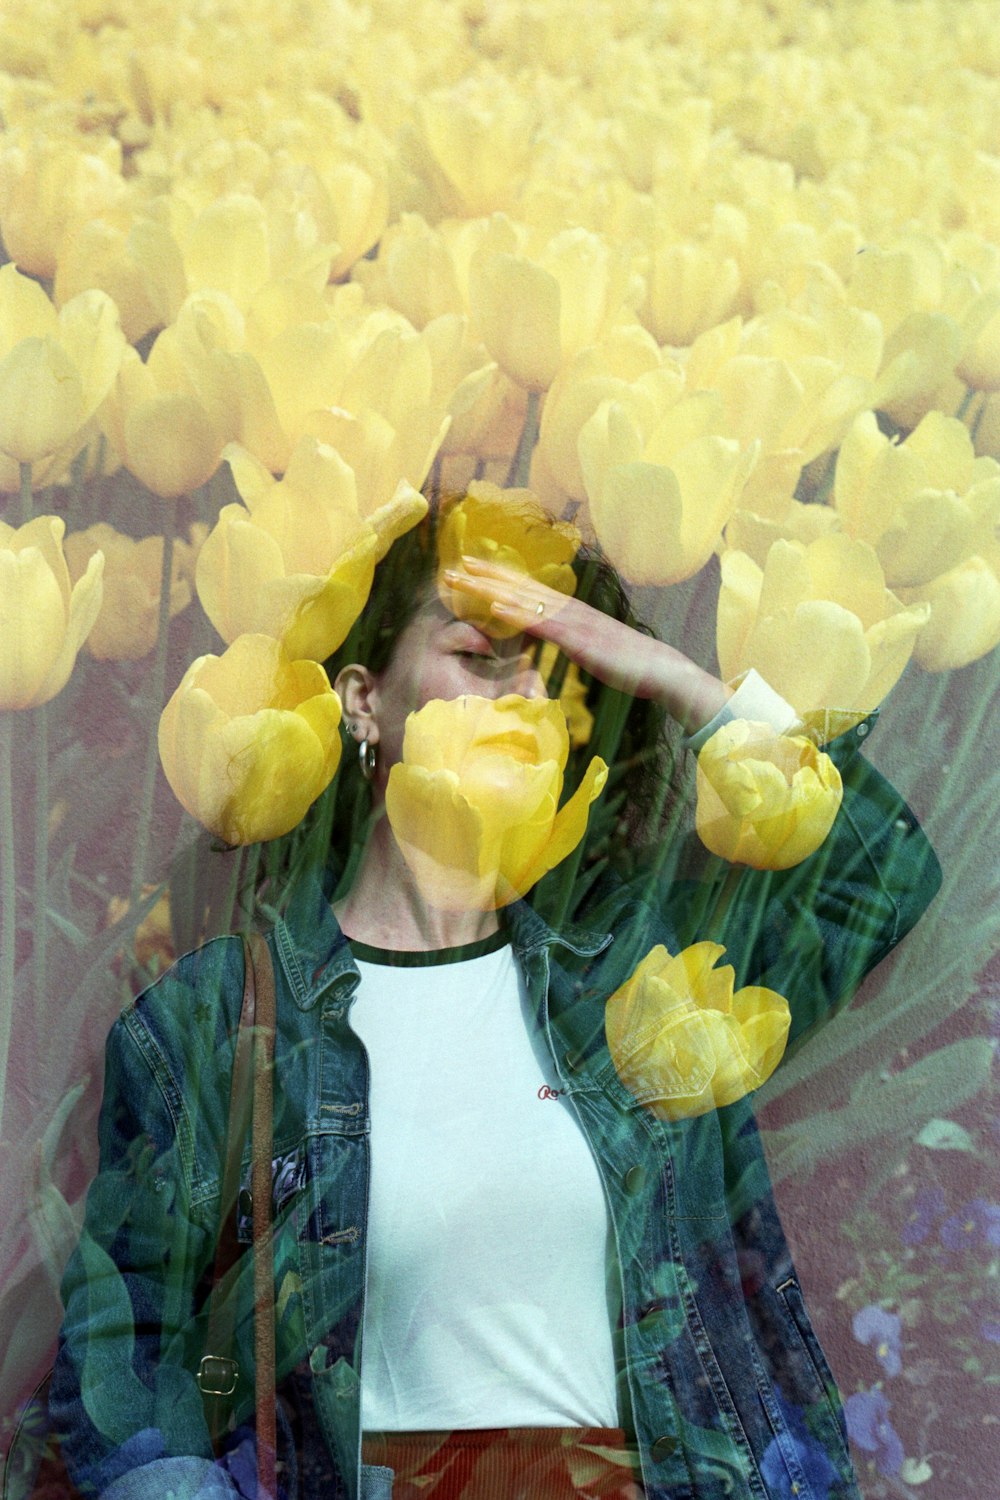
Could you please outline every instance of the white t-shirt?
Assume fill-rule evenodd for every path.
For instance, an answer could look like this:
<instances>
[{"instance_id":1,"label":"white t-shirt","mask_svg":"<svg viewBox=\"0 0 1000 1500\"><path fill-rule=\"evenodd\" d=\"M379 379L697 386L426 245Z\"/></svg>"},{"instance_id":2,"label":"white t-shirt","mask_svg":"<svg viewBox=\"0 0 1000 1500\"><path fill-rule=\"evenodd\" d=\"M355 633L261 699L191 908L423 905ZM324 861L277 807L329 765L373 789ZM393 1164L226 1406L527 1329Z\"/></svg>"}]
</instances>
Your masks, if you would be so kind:
<instances>
[{"instance_id":1,"label":"white t-shirt","mask_svg":"<svg viewBox=\"0 0 1000 1500\"><path fill-rule=\"evenodd\" d=\"M517 960L501 933L482 942L428 954L392 954L351 943L363 978L350 1018L370 1057L371 1186L362 1374L362 1426L368 1432L521 1426L618 1426L610 1304L610 1224L598 1168L541 1040L530 1024L529 1004Z\"/></svg>"}]
</instances>

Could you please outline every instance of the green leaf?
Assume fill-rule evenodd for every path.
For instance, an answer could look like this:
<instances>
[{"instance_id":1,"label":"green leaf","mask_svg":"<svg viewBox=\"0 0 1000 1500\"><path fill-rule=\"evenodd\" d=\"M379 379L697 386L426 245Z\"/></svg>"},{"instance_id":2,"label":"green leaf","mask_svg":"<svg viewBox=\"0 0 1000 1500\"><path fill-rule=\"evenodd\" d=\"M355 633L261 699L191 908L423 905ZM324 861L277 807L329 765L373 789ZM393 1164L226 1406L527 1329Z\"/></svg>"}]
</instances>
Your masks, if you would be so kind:
<instances>
[{"instance_id":1,"label":"green leaf","mask_svg":"<svg viewBox=\"0 0 1000 1500\"><path fill-rule=\"evenodd\" d=\"M920 1130L915 1139L917 1144L933 1150L956 1150L970 1152L975 1152L975 1144L969 1132L956 1122L943 1118L933 1118Z\"/></svg>"},{"instance_id":2,"label":"green leaf","mask_svg":"<svg viewBox=\"0 0 1000 1500\"><path fill-rule=\"evenodd\" d=\"M977 1037L957 1041L917 1061L901 1073L882 1079L876 1069L866 1074L854 1100L842 1109L817 1112L808 1119L767 1134L767 1149L773 1177L778 1180L793 1173L811 1174L822 1162L855 1149L860 1143L879 1142L887 1162L903 1156L912 1137L932 1118L976 1096L990 1081L994 1047L987 1038ZM876 1174L880 1163L868 1156L868 1175Z\"/></svg>"}]
</instances>

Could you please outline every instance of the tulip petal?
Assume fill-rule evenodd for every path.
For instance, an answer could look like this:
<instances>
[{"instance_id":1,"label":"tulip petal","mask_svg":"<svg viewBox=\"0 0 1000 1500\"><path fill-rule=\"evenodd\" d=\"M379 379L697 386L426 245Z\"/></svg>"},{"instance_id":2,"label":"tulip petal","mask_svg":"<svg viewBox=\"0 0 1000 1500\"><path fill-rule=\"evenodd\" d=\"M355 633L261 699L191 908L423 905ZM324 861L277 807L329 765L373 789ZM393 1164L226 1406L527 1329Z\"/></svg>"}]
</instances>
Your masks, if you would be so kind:
<instances>
[{"instance_id":1,"label":"tulip petal","mask_svg":"<svg viewBox=\"0 0 1000 1500\"><path fill-rule=\"evenodd\" d=\"M798 607L790 620L771 617L761 620L752 630L746 644L742 666L753 665L763 678L801 713L820 708L859 705L871 710L879 699L866 700L871 664L871 651L857 616L834 602L810 599Z\"/></svg>"},{"instance_id":2,"label":"tulip petal","mask_svg":"<svg viewBox=\"0 0 1000 1500\"><path fill-rule=\"evenodd\" d=\"M37 280L18 271L12 260L0 268L0 357L4 357L24 339L56 337L58 326L58 317L56 309Z\"/></svg>"},{"instance_id":3,"label":"tulip petal","mask_svg":"<svg viewBox=\"0 0 1000 1500\"><path fill-rule=\"evenodd\" d=\"M103 595L102 578L104 567L104 554L98 551L90 559L85 573L73 587L65 632L57 655L39 690L38 702L50 701L64 687L72 672L80 648L92 629L101 608Z\"/></svg>"},{"instance_id":4,"label":"tulip petal","mask_svg":"<svg viewBox=\"0 0 1000 1500\"><path fill-rule=\"evenodd\" d=\"M152 397L131 408L125 418L123 463L138 479L161 498L173 498L189 493L207 481L218 465L223 443L201 404L194 396L178 393L169 393Z\"/></svg>"},{"instance_id":5,"label":"tulip petal","mask_svg":"<svg viewBox=\"0 0 1000 1500\"><path fill-rule=\"evenodd\" d=\"M495 908L499 852L495 839L487 840L482 814L463 797L458 778L449 771L428 772L421 767L398 763L391 768L386 791L386 811L394 836L423 895L431 905L443 910L490 910Z\"/></svg>"},{"instance_id":6,"label":"tulip petal","mask_svg":"<svg viewBox=\"0 0 1000 1500\"><path fill-rule=\"evenodd\" d=\"M48 456L67 442L86 420L87 415L80 376L69 355L55 339L28 338L17 344L0 364L0 450L21 463L33 463Z\"/></svg>"},{"instance_id":7,"label":"tulip petal","mask_svg":"<svg viewBox=\"0 0 1000 1500\"><path fill-rule=\"evenodd\" d=\"M100 290L88 290L74 297L63 306L59 315L59 342L67 352L80 376L84 420L89 420L110 392L120 367L125 347L125 338L120 326L118 310L111 298Z\"/></svg>"},{"instance_id":8,"label":"tulip petal","mask_svg":"<svg viewBox=\"0 0 1000 1500\"><path fill-rule=\"evenodd\" d=\"M0 709L22 709L41 701L40 690L59 653L66 629L67 612L59 585L39 548L29 547L15 553L0 546Z\"/></svg>"},{"instance_id":9,"label":"tulip petal","mask_svg":"<svg viewBox=\"0 0 1000 1500\"><path fill-rule=\"evenodd\" d=\"M367 535L326 579L287 578L270 585L269 594L284 622L280 635L286 648L292 656L324 660L341 645L367 602L373 578L376 546L375 536ZM288 604L278 605L286 597Z\"/></svg>"},{"instance_id":10,"label":"tulip petal","mask_svg":"<svg viewBox=\"0 0 1000 1500\"><path fill-rule=\"evenodd\" d=\"M224 640L232 644L239 635L250 632L268 633L279 639L286 622L281 610L288 612L289 600L271 597L269 586L284 575L284 565L279 546L266 532L252 524L241 506L233 504L222 507L216 524L201 547L196 566L196 588L205 613Z\"/></svg>"},{"instance_id":11,"label":"tulip petal","mask_svg":"<svg viewBox=\"0 0 1000 1500\"><path fill-rule=\"evenodd\" d=\"M723 678L729 682L745 669L746 643L757 615L763 583L763 571L747 554L737 551L725 551L720 562L722 580L717 603L717 653Z\"/></svg>"},{"instance_id":12,"label":"tulip petal","mask_svg":"<svg viewBox=\"0 0 1000 1500\"><path fill-rule=\"evenodd\" d=\"M930 606L930 616L917 638L914 656L927 671L942 671L960 668L978 659L1000 643L1000 577L982 556L975 555L935 580L917 595Z\"/></svg>"},{"instance_id":13,"label":"tulip petal","mask_svg":"<svg viewBox=\"0 0 1000 1500\"><path fill-rule=\"evenodd\" d=\"M606 763L599 757L593 757L577 789L556 815L549 840L534 861L519 871L510 873L509 878L516 894L521 896L572 852L584 836L589 816L590 805L603 790L607 780L608 770Z\"/></svg>"},{"instance_id":14,"label":"tulip petal","mask_svg":"<svg viewBox=\"0 0 1000 1500\"><path fill-rule=\"evenodd\" d=\"M310 723L302 715L267 708L252 715L232 720L221 730L214 748L216 786L225 785L228 793L221 804L217 831L229 844L245 844L279 837L296 826L324 787L322 779L328 756Z\"/></svg>"}]
</instances>

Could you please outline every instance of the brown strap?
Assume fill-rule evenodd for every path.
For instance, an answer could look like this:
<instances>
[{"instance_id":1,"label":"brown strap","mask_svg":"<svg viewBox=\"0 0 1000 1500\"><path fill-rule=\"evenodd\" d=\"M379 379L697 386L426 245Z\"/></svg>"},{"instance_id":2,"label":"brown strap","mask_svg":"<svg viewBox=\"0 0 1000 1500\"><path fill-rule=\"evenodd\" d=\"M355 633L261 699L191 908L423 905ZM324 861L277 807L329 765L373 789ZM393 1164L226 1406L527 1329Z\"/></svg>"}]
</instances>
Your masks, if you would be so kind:
<instances>
[{"instance_id":1,"label":"brown strap","mask_svg":"<svg viewBox=\"0 0 1000 1500\"><path fill-rule=\"evenodd\" d=\"M218 1398L233 1394L239 1369L232 1355L234 1344L235 1296L220 1297L220 1282L240 1256L235 1209L239 1188L242 1153L249 1125L252 1131L252 1162L255 1389L257 1428L258 1500L276 1495L275 1337L274 1322L273 1250L271 1228L273 1117L273 1062L276 1009L273 967L266 942L258 933L243 938L245 972L244 993L232 1071L229 1118L220 1196L220 1226L209 1306L206 1351L199 1373L213 1445L219 1441L228 1409Z\"/></svg>"},{"instance_id":2,"label":"brown strap","mask_svg":"<svg viewBox=\"0 0 1000 1500\"><path fill-rule=\"evenodd\" d=\"M203 1395L212 1444L217 1447L229 1413L224 1398L234 1393L240 1372L234 1358L235 1296L222 1297L220 1284L241 1255L237 1229L237 1208L243 1148L251 1125L253 1095L252 1086L253 1030L256 1018L255 967L249 942L244 936L244 990L232 1070L227 1132L220 1189L220 1213L217 1246L209 1296L205 1351L197 1379Z\"/></svg>"},{"instance_id":3,"label":"brown strap","mask_svg":"<svg viewBox=\"0 0 1000 1500\"><path fill-rule=\"evenodd\" d=\"M255 1379L258 1489L257 1500L276 1496L275 1337L273 1247L271 1220L273 1133L273 1071L276 1013L274 975L269 950L259 933L250 936L256 980L257 1015L254 1038L253 1132L252 1157Z\"/></svg>"}]
</instances>

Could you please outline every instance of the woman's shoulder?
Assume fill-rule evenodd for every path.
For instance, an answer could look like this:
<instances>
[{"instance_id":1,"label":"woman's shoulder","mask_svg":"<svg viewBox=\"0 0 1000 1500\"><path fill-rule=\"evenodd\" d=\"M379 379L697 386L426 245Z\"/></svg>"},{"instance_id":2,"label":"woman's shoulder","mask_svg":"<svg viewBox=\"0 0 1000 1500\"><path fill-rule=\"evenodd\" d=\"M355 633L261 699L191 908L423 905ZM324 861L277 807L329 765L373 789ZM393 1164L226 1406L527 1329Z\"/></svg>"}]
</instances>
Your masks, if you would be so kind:
<instances>
[{"instance_id":1,"label":"woman's shoulder","mask_svg":"<svg viewBox=\"0 0 1000 1500\"><path fill-rule=\"evenodd\" d=\"M117 1024L144 1045L156 1047L168 1057L183 1058L194 1052L202 1057L219 1047L226 1047L239 1022L244 982L243 942L239 935L229 934L213 938L184 954L130 1003L121 1014Z\"/></svg>"}]
</instances>

